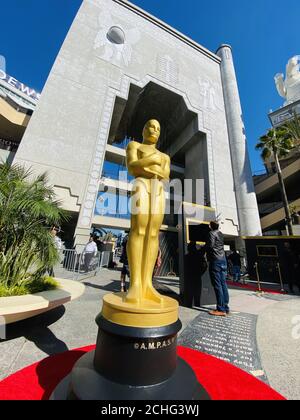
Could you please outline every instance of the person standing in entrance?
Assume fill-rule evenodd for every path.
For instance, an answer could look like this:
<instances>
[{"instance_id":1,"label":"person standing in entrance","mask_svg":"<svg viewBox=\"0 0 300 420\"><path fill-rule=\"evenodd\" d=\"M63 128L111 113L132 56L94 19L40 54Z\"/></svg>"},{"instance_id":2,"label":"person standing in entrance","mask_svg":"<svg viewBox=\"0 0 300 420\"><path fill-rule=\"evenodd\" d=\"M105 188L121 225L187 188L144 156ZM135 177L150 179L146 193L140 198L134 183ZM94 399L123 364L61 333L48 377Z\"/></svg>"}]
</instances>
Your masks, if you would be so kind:
<instances>
[{"instance_id":1,"label":"person standing in entrance","mask_svg":"<svg viewBox=\"0 0 300 420\"><path fill-rule=\"evenodd\" d=\"M241 279L241 257L238 251L236 249L229 257L228 259L231 261L232 265L232 269L233 281L239 283Z\"/></svg>"},{"instance_id":2,"label":"person standing in entrance","mask_svg":"<svg viewBox=\"0 0 300 420\"><path fill-rule=\"evenodd\" d=\"M127 292L126 277L127 275L130 280L129 264L128 260L127 251L128 235L127 234L123 241L122 246L122 254L120 260L121 263L123 263L123 265L121 273L121 292Z\"/></svg>"},{"instance_id":3,"label":"person standing in entrance","mask_svg":"<svg viewBox=\"0 0 300 420\"><path fill-rule=\"evenodd\" d=\"M195 242L190 242L188 246L188 252L185 256L185 305L189 308L193 308L193 305L199 308L201 305L202 279L202 277L208 268L205 256L205 249L198 250Z\"/></svg>"},{"instance_id":4,"label":"person standing in entrance","mask_svg":"<svg viewBox=\"0 0 300 420\"><path fill-rule=\"evenodd\" d=\"M215 291L217 302L217 309L208 313L214 316L224 317L230 313L229 304L229 294L226 281L227 271L227 263L224 248L224 236L219 230L219 224L213 220L210 224L210 230L205 248L207 254L207 258L209 262L209 270L211 281Z\"/></svg>"}]
</instances>

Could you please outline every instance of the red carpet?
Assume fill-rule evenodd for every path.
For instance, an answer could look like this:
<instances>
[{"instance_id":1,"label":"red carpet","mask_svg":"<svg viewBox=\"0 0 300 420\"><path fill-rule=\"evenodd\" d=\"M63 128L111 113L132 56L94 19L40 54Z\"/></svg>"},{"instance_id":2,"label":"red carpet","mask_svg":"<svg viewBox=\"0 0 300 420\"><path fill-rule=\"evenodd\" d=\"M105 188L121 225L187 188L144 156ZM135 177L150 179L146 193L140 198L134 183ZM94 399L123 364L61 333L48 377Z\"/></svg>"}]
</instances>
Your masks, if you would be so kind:
<instances>
[{"instance_id":1,"label":"red carpet","mask_svg":"<svg viewBox=\"0 0 300 420\"><path fill-rule=\"evenodd\" d=\"M266 385L252 376L237 368L212 356L193 350L182 347L178 347L178 353L193 369L199 381L206 389L213 400L284 400L283 397ZM65 376L69 374L73 366L78 359L87 352L93 350L96 346L91 346L52 356L22 370L0 382L0 400L47 400L56 386Z\"/></svg>"},{"instance_id":2,"label":"red carpet","mask_svg":"<svg viewBox=\"0 0 300 420\"><path fill-rule=\"evenodd\" d=\"M227 281L228 286L232 286L238 288L245 289L253 291L258 291L258 286L256 285L245 285L240 283L236 283L232 281ZM270 289L263 287L261 287L261 291L266 293L277 294L287 294L287 292L283 292L279 290Z\"/></svg>"}]
</instances>

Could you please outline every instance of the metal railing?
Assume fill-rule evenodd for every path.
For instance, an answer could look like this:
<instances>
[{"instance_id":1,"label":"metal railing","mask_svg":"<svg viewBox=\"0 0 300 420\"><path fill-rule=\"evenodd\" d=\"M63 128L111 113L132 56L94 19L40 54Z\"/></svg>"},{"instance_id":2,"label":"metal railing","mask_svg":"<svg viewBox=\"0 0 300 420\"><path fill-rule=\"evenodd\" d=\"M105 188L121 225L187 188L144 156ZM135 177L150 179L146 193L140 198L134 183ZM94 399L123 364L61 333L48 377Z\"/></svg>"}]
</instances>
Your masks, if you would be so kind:
<instances>
[{"instance_id":1,"label":"metal railing","mask_svg":"<svg viewBox=\"0 0 300 420\"><path fill-rule=\"evenodd\" d=\"M280 288L280 292L284 293L285 291L282 274L281 270L280 263L276 263L276 270L278 271L279 281L279 286L277 282L275 283L263 282L261 279L261 277L259 269L259 263L257 262L255 262L254 267L256 275L257 288L257 292L261 294L265 292L263 292L262 284L266 284L270 286L273 286L274 290L274 292L278 292L278 289L274 286L277 286L277 284Z\"/></svg>"},{"instance_id":2,"label":"metal railing","mask_svg":"<svg viewBox=\"0 0 300 420\"><path fill-rule=\"evenodd\" d=\"M109 266L110 261L111 257L111 252L97 252L97 254L85 252L78 252L74 249L66 249L61 251L60 260L58 264L54 268L54 273L55 277L75 280L79 280L86 277L96 276L99 272L102 269Z\"/></svg>"}]
</instances>

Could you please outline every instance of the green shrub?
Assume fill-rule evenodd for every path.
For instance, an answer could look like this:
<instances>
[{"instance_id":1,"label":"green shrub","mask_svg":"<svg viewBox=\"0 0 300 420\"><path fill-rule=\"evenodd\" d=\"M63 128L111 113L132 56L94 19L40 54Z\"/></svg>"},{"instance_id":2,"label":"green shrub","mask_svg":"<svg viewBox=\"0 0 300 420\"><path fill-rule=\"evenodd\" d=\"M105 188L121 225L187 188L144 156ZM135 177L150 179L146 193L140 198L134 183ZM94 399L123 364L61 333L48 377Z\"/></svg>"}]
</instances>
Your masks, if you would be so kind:
<instances>
[{"instance_id":1,"label":"green shrub","mask_svg":"<svg viewBox=\"0 0 300 420\"><path fill-rule=\"evenodd\" d=\"M33 178L32 173L19 165L10 166L6 164L0 164L0 286L4 294L11 290L13 295L30 293L34 290L41 291L39 287L50 287L45 278L47 268L55 265L59 258L58 252L50 232L50 226L59 225L62 221L67 219L66 212L60 208L60 203L55 200L54 190L47 185L47 178L46 174Z\"/></svg>"},{"instance_id":2,"label":"green shrub","mask_svg":"<svg viewBox=\"0 0 300 420\"><path fill-rule=\"evenodd\" d=\"M12 287L7 287L1 284L0 285L0 297L7 297L20 296L30 294L34 294L39 293L45 291L55 290L59 287L59 283L54 279L50 277L45 277L38 280L30 281L25 282L20 285L16 285Z\"/></svg>"}]
</instances>

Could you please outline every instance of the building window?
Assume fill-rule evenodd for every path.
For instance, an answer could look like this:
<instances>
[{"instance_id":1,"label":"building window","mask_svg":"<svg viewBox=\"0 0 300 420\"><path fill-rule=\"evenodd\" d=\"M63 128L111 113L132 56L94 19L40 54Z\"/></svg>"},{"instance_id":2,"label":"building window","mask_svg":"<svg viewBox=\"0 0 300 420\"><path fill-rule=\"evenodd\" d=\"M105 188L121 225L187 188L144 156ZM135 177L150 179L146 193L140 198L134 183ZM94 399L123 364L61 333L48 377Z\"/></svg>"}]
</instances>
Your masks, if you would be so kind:
<instances>
[{"instance_id":1,"label":"building window","mask_svg":"<svg viewBox=\"0 0 300 420\"><path fill-rule=\"evenodd\" d=\"M130 182L135 178L128 174L128 171L126 166L111 162L105 160L103 168L102 175L103 178L107 178L115 180L120 180L125 181L127 176L128 183L129 182Z\"/></svg>"},{"instance_id":2,"label":"building window","mask_svg":"<svg viewBox=\"0 0 300 420\"><path fill-rule=\"evenodd\" d=\"M107 33L107 38L112 44L121 45L125 43L125 34L122 28L121 28L117 26L112 26Z\"/></svg>"}]
</instances>

